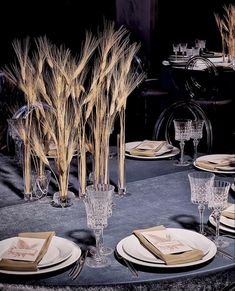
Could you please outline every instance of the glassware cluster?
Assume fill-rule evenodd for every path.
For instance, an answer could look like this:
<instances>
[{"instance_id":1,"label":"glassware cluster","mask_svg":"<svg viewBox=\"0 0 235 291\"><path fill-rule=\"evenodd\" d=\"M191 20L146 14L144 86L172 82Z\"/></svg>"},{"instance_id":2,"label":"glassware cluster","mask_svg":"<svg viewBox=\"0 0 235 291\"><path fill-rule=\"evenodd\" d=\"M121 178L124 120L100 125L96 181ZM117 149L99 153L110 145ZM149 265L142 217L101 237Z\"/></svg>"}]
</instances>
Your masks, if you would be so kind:
<instances>
[{"instance_id":1,"label":"glassware cluster","mask_svg":"<svg viewBox=\"0 0 235 291\"><path fill-rule=\"evenodd\" d=\"M196 39L195 40L194 45L191 45L186 42L177 43L173 43L172 45L172 49L175 55L176 60L178 56L191 57L200 55L205 52L206 46L206 40Z\"/></svg>"},{"instance_id":2,"label":"glassware cluster","mask_svg":"<svg viewBox=\"0 0 235 291\"><path fill-rule=\"evenodd\" d=\"M214 242L217 247L225 247L230 243L224 238L219 236L220 220L222 211L226 209L228 205L228 195L230 187L230 183L226 181L215 180L215 174L207 172L194 172L188 174L191 192L191 202L198 205L198 209L200 217L200 227L199 232L204 235L206 235L204 228L204 221L203 217L204 215L205 205L208 205L208 209L212 210L212 216L215 220L216 228L216 234L211 238Z\"/></svg>"},{"instance_id":3,"label":"glassware cluster","mask_svg":"<svg viewBox=\"0 0 235 291\"><path fill-rule=\"evenodd\" d=\"M194 147L193 160L196 160L198 154L197 150L200 139L202 139L203 135L204 120L179 119L175 119L173 120L175 132L175 140L179 141L180 143L180 161L176 163L176 165L181 166L186 166L190 164L190 162L186 161L184 161L184 153L185 141L191 140L192 138Z\"/></svg>"}]
</instances>

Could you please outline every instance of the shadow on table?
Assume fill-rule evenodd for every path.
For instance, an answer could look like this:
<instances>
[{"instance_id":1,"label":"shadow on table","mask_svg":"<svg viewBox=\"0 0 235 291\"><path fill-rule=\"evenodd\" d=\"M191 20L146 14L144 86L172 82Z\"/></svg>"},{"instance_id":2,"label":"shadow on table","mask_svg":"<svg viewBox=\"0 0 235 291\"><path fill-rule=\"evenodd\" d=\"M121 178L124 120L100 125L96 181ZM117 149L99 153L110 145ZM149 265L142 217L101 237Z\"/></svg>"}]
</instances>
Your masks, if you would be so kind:
<instances>
[{"instance_id":1,"label":"shadow on table","mask_svg":"<svg viewBox=\"0 0 235 291\"><path fill-rule=\"evenodd\" d=\"M181 214L183 215L178 215L170 217L170 221L171 220L178 223L182 228L191 230L195 231L199 231L198 230L199 223L198 223L193 215L187 215Z\"/></svg>"},{"instance_id":2,"label":"shadow on table","mask_svg":"<svg viewBox=\"0 0 235 291\"><path fill-rule=\"evenodd\" d=\"M67 233L66 235L73 240L73 242L80 246L81 249L89 249L89 247L94 246L95 246L95 238L93 233L92 230L86 229L76 229L78 230L73 230Z\"/></svg>"}]
</instances>

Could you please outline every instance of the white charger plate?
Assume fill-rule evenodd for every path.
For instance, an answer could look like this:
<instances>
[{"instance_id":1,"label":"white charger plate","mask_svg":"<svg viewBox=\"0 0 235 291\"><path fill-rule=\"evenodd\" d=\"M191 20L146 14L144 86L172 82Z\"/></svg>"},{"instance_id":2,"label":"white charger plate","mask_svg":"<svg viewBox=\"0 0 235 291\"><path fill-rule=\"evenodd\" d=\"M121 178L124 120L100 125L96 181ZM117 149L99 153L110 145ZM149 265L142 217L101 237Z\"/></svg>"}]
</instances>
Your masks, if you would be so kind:
<instances>
[{"instance_id":1,"label":"white charger plate","mask_svg":"<svg viewBox=\"0 0 235 291\"><path fill-rule=\"evenodd\" d=\"M230 218L224 217L226 216L221 215L220 221L222 224L235 229L235 220Z\"/></svg>"},{"instance_id":2,"label":"white charger plate","mask_svg":"<svg viewBox=\"0 0 235 291\"><path fill-rule=\"evenodd\" d=\"M159 159L168 158L178 155L180 151L177 147L173 147L171 148L173 149L168 152L164 153L160 155L157 155L152 157L132 155L129 153L127 152L134 148L138 146L138 145L142 143L142 141L136 141L134 142L129 142L125 144L125 148L126 152L125 151L125 156L140 159L147 159L152 160Z\"/></svg>"},{"instance_id":3,"label":"white charger plate","mask_svg":"<svg viewBox=\"0 0 235 291\"><path fill-rule=\"evenodd\" d=\"M220 224L219 229L224 230L222 231L228 232L234 234L235 234L235 228L232 228L222 224ZM209 222L215 227L216 227L216 223L215 220L211 214L209 217Z\"/></svg>"},{"instance_id":4,"label":"white charger plate","mask_svg":"<svg viewBox=\"0 0 235 291\"><path fill-rule=\"evenodd\" d=\"M211 259L216 255L217 249L215 244L207 238L200 234L190 230L171 228L167 228L172 232L178 236L182 237L190 243L190 245L194 246L203 251L205 255L202 259L193 262L181 264L169 265L163 264L162 261L155 258L155 261L144 261L151 257L144 252L143 257L141 254L141 246L140 242L136 253L134 249L132 252L132 255L128 254L124 249L127 249L126 245L128 240L132 240L132 235L125 238L120 241L117 246L117 250L120 256L124 258L129 261L139 265L157 268L175 268L191 266L201 264ZM133 246L136 247L136 245Z\"/></svg>"},{"instance_id":5,"label":"white charger plate","mask_svg":"<svg viewBox=\"0 0 235 291\"><path fill-rule=\"evenodd\" d=\"M59 270L64 268L74 263L81 255L81 251L80 247L73 242L68 240L67 239L55 236L52 240L51 245L52 243L52 248L50 252L55 248L57 248L59 252L59 255L52 260L49 259L49 257L45 258L44 263L42 260L39 264L39 269L36 271L19 271L1 270L0 268L0 273L10 274L15 275L33 275L47 273ZM0 241L0 250L1 250L0 254L0 258L1 256L9 246L9 244L13 238L11 238Z\"/></svg>"},{"instance_id":6,"label":"white charger plate","mask_svg":"<svg viewBox=\"0 0 235 291\"><path fill-rule=\"evenodd\" d=\"M214 154L210 155L207 155L199 157L193 163L195 167L201 170L207 171L210 172L228 174L234 174L235 172L235 167L226 166L222 167L218 167L218 168L213 170L209 169L196 165L196 162L199 161L208 161L212 162L217 163L222 160L224 160L228 158L234 157L234 155L224 154Z\"/></svg>"}]
</instances>

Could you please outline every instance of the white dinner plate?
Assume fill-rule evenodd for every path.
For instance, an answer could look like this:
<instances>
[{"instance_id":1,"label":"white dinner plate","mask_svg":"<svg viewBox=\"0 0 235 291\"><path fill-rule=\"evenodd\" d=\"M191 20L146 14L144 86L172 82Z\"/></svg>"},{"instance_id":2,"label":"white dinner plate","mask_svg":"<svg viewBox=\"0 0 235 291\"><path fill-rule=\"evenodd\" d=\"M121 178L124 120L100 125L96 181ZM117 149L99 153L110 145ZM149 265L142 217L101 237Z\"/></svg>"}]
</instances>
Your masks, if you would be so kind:
<instances>
[{"instance_id":1,"label":"white dinner plate","mask_svg":"<svg viewBox=\"0 0 235 291\"><path fill-rule=\"evenodd\" d=\"M68 243L68 240L66 239L55 236L54 235L51 242L47 252L41 261L39 262L38 267L41 268L57 264L65 260L70 256L71 256L73 248L73 245ZM55 249L57 250L58 254L58 256L53 259L51 255Z\"/></svg>"},{"instance_id":2,"label":"white dinner plate","mask_svg":"<svg viewBox=\"0 0 235 291\"><path fill-rule=\"evenodd\" d=\"M135 235L129 235L124 241L122 245L123 250L129 255L139 260L147 262L151 262L160 264L164 264L164 261L160 259L157 258L143 246L140 243L138 239Z\"/></svg>"},{"instance_id":3,"label":"white dinner plate","mask_svg":"<svg viewBox=\"0 0 235 291\"><path fill-rule=\"evenodd\" d=\"M225 159L234 157L234 155L224 154L214 154L210 155L207 155L199 157L193 163L196 168L210 172L228 174L234 174L235 172L235 167L229 166L218 167L218 168L213 170L205 168L196 164L197 161L209 161L213 163L218 163L221 161L225 160Z\"/></svg>"},{"instance_id":4,"label":"white dinner plate","mask_svg":"<svg viewBox=\"0 0 235 291\"><path fill-rule=\"evenodd\" d=\"M211 259L216 255L217 249L215 245L212 241L200 234L196 232L183 229L167 228L172 232L178 236L183 237L185 241L189 242L191 246L194 246L202 250L205 255L202 259L193 262L181 264L169 265L163 264L161 260L156 259L156 257L154 261L145 261L147 256L147 260L151 260L149 255L146 255L145 251L142 257L141 252L140 246L142 247L140 243L137 248L137 252L135 254L135 250L132 250L132 255L128 254L125 250L127 250L127 241L130 240L133 235L127 237L123 239L118 243L117 248L118 253L124 258L129 261L139 265L157 268L174 268L191 266L201 264ZM136 244L134 244L135 249Z\"/></svg>"},{"instance_id":5,"label":"white dinner plate","mask_svg":"<svg viewBox=\"0 0 235 291\"><path fill-rule=\"evenodd\" d=\"M235 234L235 229L227 226L220 223L219 229L224 230L222 231L228 232L234 234ZM216 227L216 223L215 220L211 214L209 217L209 219L210 223L215 227Z\"/></svg>"},{"instance_id":6,"label":"white dinner plate","mask_svg":"<svg viewBox=\"0 0 235 291\"><path fill-rule=\"evenodd\" d=\"M59 253L59 254L54 260L50 260L49 257L39 263L39 269L36 271L19 271L1 270L0 268L0 273L10 274L17 275L33 275L47 273L59 270L64 268L72 264L79 258L81 254L81 250L80 247L73 242L68 240L67 239L55 236L52 241L52 250L54 247L58 249ZM2 253L8 248L9 244L9 243L12 238L11 238L0 241L0 258Z\"/></svg>"},{"instance_id":7,"label":"white dinner plate","mask_svg":"<svg viewBox=\"0 0 235 291\"><path fill-rule=\"evenodd\" d=\"M150 159L148 160L158 159L169 158L177 155L181 151L178 148L174 147L170 151L160 155L150 157L144 156L130 155L132 154L128 153L129 151L137 146L143 142L141 141L137 141L133 142L129 142L125 144L125 150L126 150L125 154L128 158L129 157L140 159Z\"/></svg>"}]
</instances>

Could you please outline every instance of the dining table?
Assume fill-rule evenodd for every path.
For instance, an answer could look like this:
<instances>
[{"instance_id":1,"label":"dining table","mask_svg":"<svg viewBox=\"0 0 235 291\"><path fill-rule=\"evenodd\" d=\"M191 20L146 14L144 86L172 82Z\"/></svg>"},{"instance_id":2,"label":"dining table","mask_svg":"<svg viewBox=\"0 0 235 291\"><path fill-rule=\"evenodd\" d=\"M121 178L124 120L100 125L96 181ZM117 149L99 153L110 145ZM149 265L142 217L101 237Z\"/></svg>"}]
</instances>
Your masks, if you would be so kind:
<instances>
[{"instance_id":1,"label":"dining table","mask_svg":"<svg viewBox=\"0 0 235 291\"><path fill-rule=\"evenodd\" d=\"M188 173L201 170L191 164L185 167L176 166L174 162L178 156L166 158L139 158L125 157L126 196L121 197L116 192L113 196L112 216L108 219L108 225L104 230L104 244L112 248L114 252L109 256L111 263L108 267L100 268L90 268L85 264L79 276L73 281L68 274L74 264L69 264L62 268L54 268L49 272L35 272L31 274L25 274L9 273L0 271L0 290L57 290L61 291L82 290L172 290L220 290L235 281L235 235L231 234L229 238L230 244L224 249L232 255L233 259L227 257L218 252L209 260L190 266L180 266L173 268L162 267L158 265L154 267L140 264L134 264L137 276L133 275L123 259L116 255L115 250L120 241L131 234L134 230L163 225L167 228L174 228L198 232L199 220L197 205L191 203ZM24 201L23 193L22 165L16 156L0 153L0 241L16 236L21 232L35 232L54 231L56 236L67 239L79 246L82 250L88 249L96 244L92 230L88 228L85 207L82 199L78 197L78 174L77 157L73 158L70 170L69 189L74 192L76 196L71 207L63 208L56 208L51 205L52 196L56 189L55 179L52 178L46 200ZM117 188L118 180L118 159L115 151L109 161L110 182ZM215 173L217 179L233 182L235 174ZM208 229L216 229L208 221L211 211L206 207L204 218ZM229 191L229 202L235 203L235 192Z\"/></svg>"}]
</instances>

